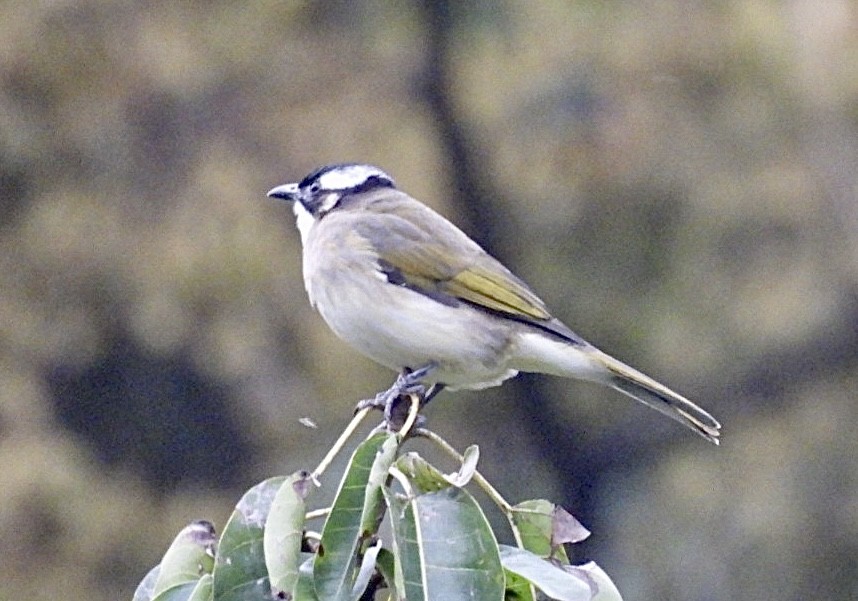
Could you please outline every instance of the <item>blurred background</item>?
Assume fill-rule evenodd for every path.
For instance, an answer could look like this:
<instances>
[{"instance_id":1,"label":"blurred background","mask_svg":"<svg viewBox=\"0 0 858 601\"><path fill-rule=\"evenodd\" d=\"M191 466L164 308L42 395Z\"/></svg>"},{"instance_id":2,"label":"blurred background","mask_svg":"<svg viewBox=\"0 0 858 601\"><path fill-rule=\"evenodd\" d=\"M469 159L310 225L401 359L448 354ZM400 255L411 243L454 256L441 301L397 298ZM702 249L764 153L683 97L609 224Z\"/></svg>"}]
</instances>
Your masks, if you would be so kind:
<instances>
[{"instance_id":1,"label":"blurred background","mask_svg":"<svg viewBox=\"0 0 858 601\"><path fill-rule=\"evenodd\" d=\"M0 1L0 481L0 599L126 599L183 525L199 517L223 526L242 491L268 476L314 467L352 415L354 402L388 386L393 376L337 341L307 303L300 272L300 243L289 207L266 199L265 191L329 162L356 161L379 164L406 190L452 219L533 286L562 320L598 346L676 388L712 412L725 425L721 449L608 389L542 376L523 376L495 390L441 395L428 410L431 427L459 448L480 444L482 472L513 502L541 496L564 505L595 533L574 551L577 560L594 559L613 577L627 600L834 599L858 598L858 201L858 3L846 0L610 1L601 0L223 2Z\"/></svg>"}]
</instances>

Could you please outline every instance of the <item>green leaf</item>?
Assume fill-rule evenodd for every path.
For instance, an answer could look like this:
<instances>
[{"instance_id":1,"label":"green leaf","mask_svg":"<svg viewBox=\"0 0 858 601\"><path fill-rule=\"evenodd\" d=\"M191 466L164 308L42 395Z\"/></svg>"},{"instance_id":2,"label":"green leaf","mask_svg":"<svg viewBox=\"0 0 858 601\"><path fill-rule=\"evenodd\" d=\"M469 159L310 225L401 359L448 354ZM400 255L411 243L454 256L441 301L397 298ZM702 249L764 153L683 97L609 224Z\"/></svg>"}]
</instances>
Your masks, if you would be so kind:
<instances>
[{"instance_id":1,"label":"green leaf","mask_svg":"<svg viewBox=\"0 0 858 601\"><path fill-rule=\"evenodd\" d=\"M570 570L590 579L595 585L597 593L591 601L622 601L621 595L616 587L607 574L594 562L589 562L580 566L563 566L563 570Z\"/></svg>"},{"instance_id":2,"label":"green leaf","mask_svg":"<svg viewBox=\"0 0 858 601\"><path fill-rule=\"evenodd\" d=\"M562 545L555 546L552 544L556 505L547 500L537 499L525 501L514 506L512 519L519 533L519 537L524 548L541 557L552 557L565 564L570 563Z\"/></svg>"},{"instance_id":3,"label":"green leaf","mask_svg":"<svg viewBox=\"0 0 858 601\"><path fill-rule=\"evenodd\" d=\"M153 601L212 601L213 597L212 585L213 579L211 574L205 574L195 582L188 582L174 586L166 590L153 599Z\"/></svg>"},{"instance_id":4,"label":"green leaf","mask_svg":"<svg viewBox=\"0 0 858 601\"><path fill-rule=\"evenodd\" d=\"M378 433L365 440L354 452L341 481L336 497L324 526L319 549L314 564L314 582L317 597L326 601L345 601L351 598L361 544L376 531L383 507L381 496L377 494L378 482L370 483L370 475L376 476L386 470L394 456L398 438L395 434ZM377 460L387 467L374 467Z\"/></svg>"},{"instance_id":5,"label":"green leaf","mask_svg":"<svg viewBox=\"0 0 858 601\"><path fill-rule=\"evenodd\" d=\"M356 577L351 596L352 601L358 601L366 589L376 569L376 562L379 551L382 549L381 541L379 540L364 552L360 568Z\"/></svg>"},{"instance_id":6,"label":"green leaf","mask_svg":"<svg viewBox=\"0 0 858 601\"><path fill-rule=\"evenodd\" d=\"M270 580L272 595L286 593L291 596L297 583L301 556L301 547L305 517L305 499L313 485L308 472L300 471L286 478L274 497L266 522L263 537L263 544L265 563Z\"/></svg>"},{"instance_id":7,"label":"green leaf","mask_svg":"<svg viewBox=\"0 0 858 601\"><path fill-rule=\"evenodd\" d=\"M528 580L548 596L559 601L591 601L596 591L594 583L579 572L570 573L553 563L527 550L516 547L500 545L500 556L504 569Z\"/></svg>"},{"instance_id":8,"label":"green leaf","mask_svg":"<svg viewBox=\"0 0 858 601\"><path fill-rule=\"evenodd\" d=\"M415 452L410 452L404 454L398 458L395 464L396 468L406 475L411 485L418 494L442 490L450 487L451 485L446 476L439 470L427 462Z\"/></svg>"},{"instance_id":9,"label":"green leaf","mask_svg":"<svg viewBox=\"0 0 858 601\"><path fill-rule=\"evenodd\" d=\"M276 477L264 481L247 491L239 502L226 525L220 540L213 575L213 597L219 601L271 601L270 589L264 555L263 530L274 498L286 477Z\"/></svg>"},{"instance_id":10,"label":"green leaf","mask_svg":"<svg viewBox=\"0 0 858 601\"><path fill-rule=\"evenodd\" d=\"M367 482L365 498L361 518L360 528L362 532L377 532L378 528L383 517L384 504L382 490L389 476L389 469L395 459L401 440L397 435L387 437L372 465Z\"/></svg>"},{"instance_id":11,"label":"green leaf","mask_svg":"<svg viewBox=\"0 0 858 601\"><path fill-rule=\"evenodd\" d=\"M536 591L530 581L510 571L505 569L505 601L536 601Z\"/></svg>"},{"instance_id":12,"label":"green leaf","mask_svg":"<svg viewBox=\"0 0 858 601\"><path fill-rule=\"evenodd\" d=\"M212 572L215 544L215 531L213 525L209 522L201 520L193 522L180 531L164 555L160 564L160 570L153 588L152 597L157 598L161 593L178 585L190 582L196 583L203 574Z\"/></svg>"},{"instance_id":13,"label":"green leaf","mask_svg":"<svg viewBox=\"0 0 858 601\"><path fill-rule=\"evenodd\" d=\"M160 572L160 563L150 570L137 586L132 601L151 601L156 581Z\"/></svg>"},{"instance_id":14,"label":"green leaf","mask_svg":"<svg viewBox=\"0 0 858 601\"><path fill-rule=\"evenodd\" d=\"M425 583L424 564L421 560L421 550L418 539L418 528L414 508L407 498L397 495L389 488L385 488L383 492L388 506L388 514L391 522L394 538L394 585L399 597L413 601L425 601Z\"/></svg>"},{"instance_id":15,"label":"green leaf","mask_svg":"<svg viewBox=\"0 0 858 601\"><path fill-rule=\"evenodd\" d=\"M188 601L197 585L196 581L191 582L187 582L173 586L163 591L154 597L152 601Z\"/></svg>"},{"instance_id":16,"label":"green leaf","mask_svg":"<svg viewBox=\"0 0 858 601\"><path fill-rule=\"evenodd\" d=\"M293 601L320 601L316 595L313 574L313 568L315 555L302 553L302 562L299 567L298 581L296 585Z\"/></svg>"},{"instance_id":17,"label":"green leaf","mask_svg":"<svg viewBox=\"0 0 858 601\"><path fill-rule=\"evenodd\" d=\"M497 543L486 519L479 506L466 490L454 487L418 495L412 498L402 498L389 491L386 495L394 530L395 552L399 560L397 567L402 574L402 592L409 601L438 599L448 601L480 599L487 601L504 599L504 575L499 556Z\"/></svg>"},{"instance_id":18,"label":"green leaf","mask_svg":"<svg viewBox=\"0 0 858 601\"><path fill-rule=\"evenodd\" d=\"M469 483L475 473L480 454L478 445L471 445L464 451L462 465L457 472L445 476L445 480L454 486L463 487Z\"/></svg>"},{"instance_id":19,"label":"green leaf","mask_svg":"<svg viewBox=\"0 0 858 601\"><path fill-rule=\"evenodd\" d=\"M396 583L397 578L395 564L396 560L394 554L388 549L381 548L376 559L376 567L384 579L387 586L391 593L390 596L391 599L398 599L402 596L397 594L398 589Z\"/></svg>"},{"instance_id":20,"label":"green leaf","mask_svg":"<svg viewBox=\"0 0 858 601\"><path fill-rule=\"evenodd\" d=\"M213 578L211 574L205 574L197 581L196 585L188 599L188 601L211 601L213 598Z\"/></svg>"}]
</instances>

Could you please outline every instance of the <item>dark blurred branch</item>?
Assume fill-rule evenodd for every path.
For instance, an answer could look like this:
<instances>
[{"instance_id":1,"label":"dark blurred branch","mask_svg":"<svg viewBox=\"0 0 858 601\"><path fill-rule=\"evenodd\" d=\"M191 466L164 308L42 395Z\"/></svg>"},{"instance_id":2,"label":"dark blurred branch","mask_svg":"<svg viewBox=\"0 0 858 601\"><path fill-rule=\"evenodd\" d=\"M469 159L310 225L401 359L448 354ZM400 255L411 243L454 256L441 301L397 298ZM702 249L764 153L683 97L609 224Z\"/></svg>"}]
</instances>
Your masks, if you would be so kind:
<instances>
[{"instance_id":1,"label":"dark blurred branch","mask_svg":"<svg viewBox=\"0 0 858 601\"><path fill-rule=\"evenodd\" d=\"M512 238L505 227L503 231L495 225L512 223L510 217L504 214L503 191L496 188L485 166L489 160L457 110L452 95L451 53L455 43L456 32L462 32L450 1L423 0L419 3L427 36L427 53L420 92L434 118L456 190L459 207L470 222L474 238L491 254L507 264L513 265L513 249L503 241ZM564 423L547 401L544 387L538 378L522 377L508 381L505 386L513 389L514 408L523 418L517 421L529 430L531 436L540 446L540 456L553 465L558 473L576 473L578 480L565 479L564 497L581 509L580 481L587 479L587 475L574 460L580 456L573 425Z\"/></svg>"},{"instance_id":2,"label":"dark blurred branch","mask_svg":"<svg viewBox=\"0 0 858 601\"><path fill-rule=\"evenodd\" d=\"M513 221L505 212L504 192L495 186L485 166L488 162L487 154L459 113L452 91L451 56L457 36L467 34L457 16L462 8L447 1L424 0L418 3L427 37L427 52L420 90L421 98L431 111L456 189L459 208L470 222L470 230L479 243L497 258L514 267L515 248L508 241L513 240L508 227ZM655 440L645 428L625 432L622 437L607 435L590 441L585 449L575 431L576 425L563 420L548 401L543 377L523 374L505 384L516 400L514 407L519 414L518 427L525 428L540 447L540 455L560 474L569 474L575 477L562 478L564 502L573 504L576 511L597 528L596 516L588 515L592 501L589 491L598 488L598 479L614 468L633 469L634 465L650 463L659 456L659 447L672 445L687 434L679 429ZM790 397L781 394L787 389L838 373L858 363L858 297L857 293L844 309L842 326L803 343L760 358L729 384L717 378L697 391L701 398L713 401L707 405L725 424L725 440L729 440L731 423L736 424L744 408L753 407L755 399L762 399L770 412L780 407L771 405ZM636 452L645 445L647 452Z\"/></svg>"},{"instance_id":3,"label":"dark blurred branch","mask_svg":"<svg viewBox=\"0 0 858 601\"><path fill-rule=\"evenodd\" d=\"M484 167L487 158L456 109L451 92L453 88L449 57L454 43L455 32L459 30L451 3L446 0L438 1L423 0L419 2L427 35L427 56L421 79L420 95L431 111L446 156L450 162L449 169L460 200L459 206L471 225L474 238L487 250L502 252L502 237L493 224L505 221L497 216L502 210L500 204L492 201L501 195L494 187ZM492 219L486 219L484 215L491 215Z\"/></svg>"},{"instance_id":4,"label":"dark blurred branch","mask_svg":"<svg viewBox=\"0 0 858 601\"><path fill-rule=\"evenodd\" d=\"M782 401L788 398L787 392L810 382L834 378L839 374L853 373L858 365L858 290L853 290L850 298L842 309L840 322L819 331L815 337L806 339L800 344L787 347L762 357L743 374L737 385L739 395L746 398L763 398L770 409L772 401Z\"/></svg>"}]
</instances>

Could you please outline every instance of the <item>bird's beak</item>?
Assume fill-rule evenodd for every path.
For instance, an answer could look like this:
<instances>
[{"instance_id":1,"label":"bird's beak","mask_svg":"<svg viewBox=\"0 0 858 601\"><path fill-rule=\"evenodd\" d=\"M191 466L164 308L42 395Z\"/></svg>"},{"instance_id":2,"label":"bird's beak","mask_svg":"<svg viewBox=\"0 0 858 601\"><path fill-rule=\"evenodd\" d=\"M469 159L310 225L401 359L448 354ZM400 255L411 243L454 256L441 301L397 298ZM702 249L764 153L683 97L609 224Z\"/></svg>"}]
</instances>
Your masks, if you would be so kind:
<instances>
[{"instance_id":1,"label":"bird's beak","mask_svg":"<svg viewBox=\"0 0 858 601\"><path fill-rule=\"evenodd\" d=\"M299 197L299 187L297 183L290 183L275 187L268 191L267 196L269 197L287 201L296 201Z\"/></svg>"}]
</instances>

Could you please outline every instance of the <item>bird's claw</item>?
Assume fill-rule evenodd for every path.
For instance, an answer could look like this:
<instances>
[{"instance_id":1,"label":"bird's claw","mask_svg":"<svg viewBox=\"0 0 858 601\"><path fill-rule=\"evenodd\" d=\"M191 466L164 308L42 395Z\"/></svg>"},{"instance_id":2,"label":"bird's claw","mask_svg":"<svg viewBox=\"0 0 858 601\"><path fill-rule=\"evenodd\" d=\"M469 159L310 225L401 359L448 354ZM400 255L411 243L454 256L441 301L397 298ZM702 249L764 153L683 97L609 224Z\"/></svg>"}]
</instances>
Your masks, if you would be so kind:
<instances>
[{"instance_id":1,"label":"bird's claw","mask_svg":"<svg viewBox=\"0 0 858 601\"><path fill-rule=\"evenodd\" d=\"M400 430L408 416L407 405L399 402L399 400L410 395L417 395L420 399L421 408L430 389L421 380L435 369L435 364L429 364L415 370L405 370L399 374L395 382L389 389L378 394L373 399L365 399L358 402L355 408L356 413L364 409L371 408L383 410L385 423L393 430ZM425 423L425 419L418 415L418 423ZM399 408L404 407L405 411Z\"/></svg>"}]
</instances>

